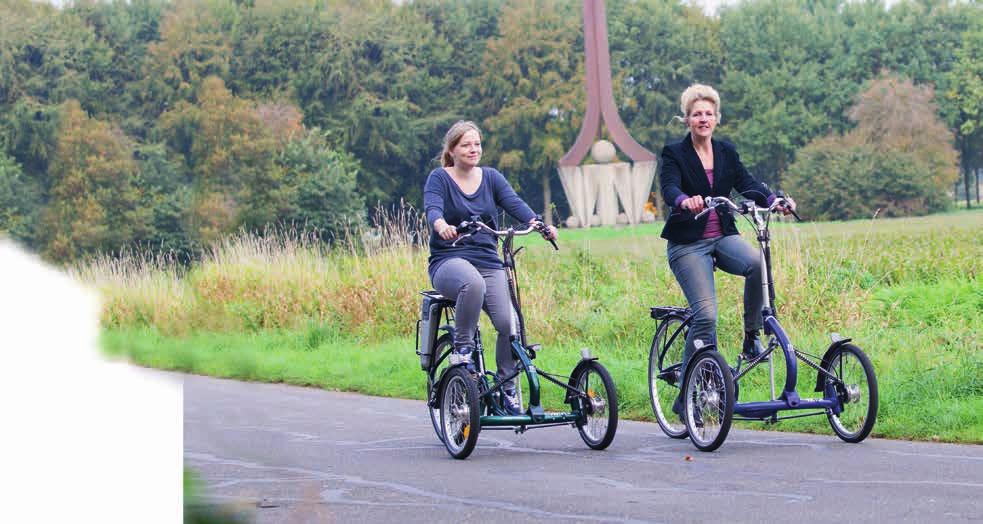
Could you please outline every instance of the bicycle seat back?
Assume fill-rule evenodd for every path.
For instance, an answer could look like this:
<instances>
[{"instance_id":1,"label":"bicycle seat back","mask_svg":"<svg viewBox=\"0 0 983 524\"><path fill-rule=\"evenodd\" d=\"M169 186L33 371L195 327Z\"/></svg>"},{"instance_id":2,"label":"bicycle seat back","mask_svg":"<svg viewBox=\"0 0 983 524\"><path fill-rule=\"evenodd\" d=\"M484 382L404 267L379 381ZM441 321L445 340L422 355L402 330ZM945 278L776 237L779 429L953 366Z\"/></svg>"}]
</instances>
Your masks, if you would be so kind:
<instances>
[{"instance_id":1,"label":"bicycle seat back","mask_svg":"<svg viewBox=\"0 0 983 524\"><path fill-rule=\"evenodd\" d=\"M436 339L441 317L445 308L455 307L455 301L447 298L433 290L421 291L422 299L420 319L417 323L417 353L420 357L420 365L423 370L428 370L433 358L432 352Z\"/></svg>"},{"instance_id":2,"label":"bicycle seat back","mask_svg":"<svg viewBox=\"0 0 983 524\"><path fill-rule=\"evenodd\" d=\"M454 307L456 303L455 300L446 297L434 290L428 290L424 291L421 291L420 294L430 299L430 303L436 303L443 307Z\"/></svg>"},{"instance_id":3,"label":"bicycle seat back","mask_svg":"<svg viewBox=\"0 0 983 524\"><path fill-rule=\"evenodd\" d=\"M671 315L676 314L685 316L689 316L691 312L688 308L684 308L672 306L658 306L656 307L651 307L651 318L658 320L662 320Z\"/></svg>"}]
</instances>

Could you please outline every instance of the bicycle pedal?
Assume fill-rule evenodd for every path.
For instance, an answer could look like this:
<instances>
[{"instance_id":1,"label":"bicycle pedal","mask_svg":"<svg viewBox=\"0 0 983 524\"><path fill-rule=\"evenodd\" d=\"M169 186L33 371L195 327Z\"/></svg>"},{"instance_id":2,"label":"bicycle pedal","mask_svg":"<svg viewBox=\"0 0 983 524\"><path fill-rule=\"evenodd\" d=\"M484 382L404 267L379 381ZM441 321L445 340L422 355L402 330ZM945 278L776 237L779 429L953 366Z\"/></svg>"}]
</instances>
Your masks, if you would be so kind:
<instances>
[{"instance_id":1,"label":"bicycle pedal","mask_svg":"<svg viewBox=\"0 0 983 524\"><path fill-rule=\"evenodd\" d=\"M542 344L530 344L525 347L531 359L535 359L537 352L542 349Z\"/></svg>"}]
</instances>

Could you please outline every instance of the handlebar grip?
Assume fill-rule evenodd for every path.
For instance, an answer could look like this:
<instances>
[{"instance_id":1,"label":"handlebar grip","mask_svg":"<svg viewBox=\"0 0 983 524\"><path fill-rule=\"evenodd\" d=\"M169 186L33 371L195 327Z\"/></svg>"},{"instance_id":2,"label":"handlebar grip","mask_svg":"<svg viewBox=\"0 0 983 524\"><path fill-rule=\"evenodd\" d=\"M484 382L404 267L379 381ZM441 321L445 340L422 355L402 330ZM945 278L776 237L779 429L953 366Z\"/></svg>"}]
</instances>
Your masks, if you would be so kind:
<instances>
[{"instance_id":1,"label":"handlebar grip","mask_svg":"<svg viewBox=\"0 0 983 524\"><path fill-rule=\"evenodd\" d=\"M466 221L461 222L457 227L458 232L468 232L466 231L476 232L479 228L477 221Z\"/></svg>"},{"instance_id":2,"label":"handlebar grip","mask_svg":"<svg viewBox=\"0 0 983 524\"><path fill-rule=\"evenodd\" d=\"M785 204L783 204L790 214L792 214L797 221L802 221L801 217L799 216L795 210ZM772 213L777 213L778 209L773 209ZM786 202L787 204L787 199Z\"/></svg>"},{"instance_id":3,"label":"handlebar grip","mask_svg":"<svg viewBox=\"0 0 983 524\"><path fill-rule=\"evenodd\" d=\"M779 190L775 192L776 197L784 199L790 198L783 190ZM798 215L794 209L789 209L790 213L797 219L795 220L802 221L801 217Z\"/></svg>"},{"instance_id":4,"label":"handlebar grip","mask_svg":"<svg viewBox=\"0 0 983 524\"><path fill-rule=\"evenodd\" d=\"M543 237L546 240L552 245L554 249L558 251L559 249L554 239L548 237L549 230L549 226L542 221L542 217L538 214L536 217L536 222L532 223L532 227L536 229Z\"/></svg>"}]
</instances>

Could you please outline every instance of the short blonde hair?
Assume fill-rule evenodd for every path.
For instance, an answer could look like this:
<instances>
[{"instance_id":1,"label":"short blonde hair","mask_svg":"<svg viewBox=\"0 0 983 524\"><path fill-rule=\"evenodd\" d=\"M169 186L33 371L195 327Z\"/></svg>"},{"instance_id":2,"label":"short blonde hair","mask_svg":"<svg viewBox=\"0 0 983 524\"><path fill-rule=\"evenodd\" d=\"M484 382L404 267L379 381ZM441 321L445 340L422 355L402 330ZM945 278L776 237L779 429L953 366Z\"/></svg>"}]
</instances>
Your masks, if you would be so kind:
<instances>
[{"instance_id":1,"label":"short blonde hair","mask_svg":"<svg viewBox=\"0 0 983 524\"><path fill-rule=\"evenodd\" d=\"M720 118L720 97L717 91L713 87L702 84L693 84L684 90L680 98L680 107L683 114L682 118L685 122L694 103L698 101L703 100L709 101L714 105L718 122Z\"/></svg>"},{"instance_id":2,"label":"short blonde hair","mask_svg":"<svg viewBox=\"0 0 983 524\"><path fill-rule=\"evenodd\" d=\"M443 148L440 156L442 167L450 167L454 165L453 158L450 151L458 144L465 133L472 130L476 131L481 139L481 132L477 125L471 121L460 120L454 123L446 133L443 140Z\"/></svg>"}]
</instances>

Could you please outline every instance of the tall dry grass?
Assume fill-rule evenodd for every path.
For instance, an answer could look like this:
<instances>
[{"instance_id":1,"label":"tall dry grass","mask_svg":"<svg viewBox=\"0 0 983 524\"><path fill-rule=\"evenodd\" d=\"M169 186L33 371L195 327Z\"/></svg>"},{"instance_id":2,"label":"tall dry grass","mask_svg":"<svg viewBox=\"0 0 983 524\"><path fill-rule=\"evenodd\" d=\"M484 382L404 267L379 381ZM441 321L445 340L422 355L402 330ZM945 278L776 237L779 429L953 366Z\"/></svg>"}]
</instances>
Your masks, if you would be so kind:
<instances>
[{"instance_id":1,"label":"tall dry grass","mask_svg":"<svg viewBox=\"0 0 983 524\"><path fill-rule=\"evenodd\" d=\"M186 269L163 257L102 258L78 267L77 277L98 286L106 300L102 321L106 327L151 326L165 334L183 334L196 330L241 332L268 329L294 329L317 324L337 333L373 342L412 335L418 313L418 291L428 288L427 272L426 227L414 210L406 207L378 214L372 229L354 229L334 246L288 231L272 231L262 235L240 233L215 244L201 261ZM773 228L773 258L780 315L785 323L828 330L845 329L860 322L878 321L863 310L873 289L904 283L978 278L981 269L983 213L904 219L786 225ZM530 337L538 342L579 341L596 347L629 348L647 344L653 327L646 308L662 304L685 304L666 262L664 241L658 238L658 225L626 230L562 231L558 253L533 236L520 239L528 248L519 258L519 274ZM721 338L737 337L741 326L743 279L717 273Z\"/></svg>"},{"instance_id":2,"label":"tall dry grass","mask_svg":"<svg viewBox=\"0 0 983 524\"><path fill-rule=\"evenodd\" d=\"M72 270L77 278L96 287L105 299L102 320L105 327L151 326L166 335L180 335L199 330L216 331L243 331L266 329L291 329L315 323L330 325L354 336L383 337L405 332L399 323L416 314L413 296L426 282L426 252L419 240L427 238L426 228L410 207L377 211L372 227L353 227L333 245L289 229L271 229L261 235L244 231L223 239L210 247L199 262L186 269L172 259L154 255L128 253L118 257L103 256L86 262Z\"/></svg>"}]
</instances>

